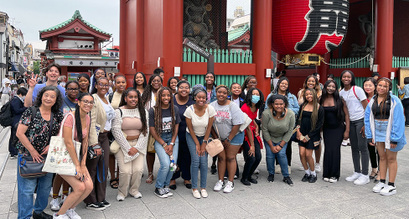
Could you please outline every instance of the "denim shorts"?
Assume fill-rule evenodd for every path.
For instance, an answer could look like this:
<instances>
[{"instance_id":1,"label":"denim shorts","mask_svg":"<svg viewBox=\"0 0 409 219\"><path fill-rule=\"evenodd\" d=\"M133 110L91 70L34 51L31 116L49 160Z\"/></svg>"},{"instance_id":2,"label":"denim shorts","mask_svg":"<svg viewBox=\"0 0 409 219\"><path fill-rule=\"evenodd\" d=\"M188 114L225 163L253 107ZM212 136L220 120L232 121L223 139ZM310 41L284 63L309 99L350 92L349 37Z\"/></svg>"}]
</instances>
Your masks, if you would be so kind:
<instances>
[{"instance_id":1,"label":"denim shorts","mask_svg":"<svg viewBox=\"0 0 409 219\"><path fill-rule=\"evenodd\" d=\"M244 140L244 132L238 132L235 136L231 141L230 144L233 145L238 146L243 144Z\"/></svg>"},{"instance_id":2,"label":"denim shorts","mask_svg":"<svg viewBox=\"0 0 409 219\"><path fill-rule=\"evenodd\" d=\"M388 123L388 121L375 120L375 142L385 142L387 129Z\"/></svg>"}]
</instances>

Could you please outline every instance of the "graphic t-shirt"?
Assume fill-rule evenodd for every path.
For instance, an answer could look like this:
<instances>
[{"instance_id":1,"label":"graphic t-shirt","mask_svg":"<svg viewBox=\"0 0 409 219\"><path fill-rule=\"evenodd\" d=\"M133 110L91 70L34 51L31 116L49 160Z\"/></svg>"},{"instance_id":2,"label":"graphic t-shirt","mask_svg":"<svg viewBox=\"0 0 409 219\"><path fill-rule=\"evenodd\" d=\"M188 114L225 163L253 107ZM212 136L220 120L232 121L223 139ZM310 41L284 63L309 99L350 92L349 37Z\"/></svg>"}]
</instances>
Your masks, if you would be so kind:
<instances>
[{"instance_id":1,"label":"graphic t-shirt","mask_svg":"<svg viewBox=\"0 0 409 219\"><path fill-rule=\"evenodd\" d=\"M213 125L217 127L220 137L222 140L226 139L229 135L234 125L240 125L244 123L244 118L245 118L243 113L240 109L238 105L232 102L231 101L229 105L223 105L223 106L218 104L216 100L210 104L215 110L216 112L215 120Z\"/></svg>"},{"instance_id":2,"label":"graphic t-shirt","mask_svg":"<svg viewBox=\"0 0 409 219\"><path fill-rule=\"evenodd\" d=\"M168 133L172 132L173 127L172 126L171 109L170 107L167 109L161 109L162 115L162 133ZM151 108L149 111L149 126L151 127L155 127L155 113L154 108ZM177 106L173 106L174 108L175 120L175 124L179 124L181 120L180 118L179 111L179 110Z\"/></svg>"}]
</instances>

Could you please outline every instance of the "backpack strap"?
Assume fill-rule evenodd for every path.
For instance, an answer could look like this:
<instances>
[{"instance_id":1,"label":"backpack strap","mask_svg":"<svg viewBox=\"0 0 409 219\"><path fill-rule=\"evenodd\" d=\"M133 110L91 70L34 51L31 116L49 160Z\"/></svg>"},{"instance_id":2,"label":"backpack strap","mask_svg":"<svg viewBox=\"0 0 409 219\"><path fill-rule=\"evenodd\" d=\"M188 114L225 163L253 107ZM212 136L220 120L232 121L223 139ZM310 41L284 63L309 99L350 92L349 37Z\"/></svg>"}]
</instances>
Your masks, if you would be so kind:
<instances>
[{"instance_id":1,"label":"backpack strap","mask_svg":"<svg viewBox=\"0 0 409 219\"><path fill-rule=\"evenodd\" d=\"M114 92L112 93L110 93L108 97L110 103L111 103L113 98Z\"/></svg>"},{"instance_id":2,"label":"backpack strap","mask_svg":"<svg viewBox=\"0 0 409 219\"><path fill-rule=\"evenodd\" d=\"M356 85L355 85L351 87L353 88L352 89L354 94L356 98L360 101L356 93L355 89Z\"/></svg>"}]
</instances>

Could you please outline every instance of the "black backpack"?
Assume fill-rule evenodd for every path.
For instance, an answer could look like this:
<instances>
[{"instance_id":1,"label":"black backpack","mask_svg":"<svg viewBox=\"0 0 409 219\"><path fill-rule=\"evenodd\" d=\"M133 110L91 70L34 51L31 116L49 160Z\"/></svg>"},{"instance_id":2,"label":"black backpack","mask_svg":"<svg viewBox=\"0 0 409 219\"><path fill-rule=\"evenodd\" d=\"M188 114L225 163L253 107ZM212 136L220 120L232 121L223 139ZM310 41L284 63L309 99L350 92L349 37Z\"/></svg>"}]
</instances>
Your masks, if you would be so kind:
<instances>
[{"instance_id":1,"label":"black backpack","mask_svg":"<svg viewBox=\"0 0 409 219\"><path fill-rule=\"evenodd\" d=\"M3 106L2 107L0 111L0 125L2 125L4 127L11 126L13 121L13 115L11 109L11 100L10 100Z\"/></svg>"}]
</instances>

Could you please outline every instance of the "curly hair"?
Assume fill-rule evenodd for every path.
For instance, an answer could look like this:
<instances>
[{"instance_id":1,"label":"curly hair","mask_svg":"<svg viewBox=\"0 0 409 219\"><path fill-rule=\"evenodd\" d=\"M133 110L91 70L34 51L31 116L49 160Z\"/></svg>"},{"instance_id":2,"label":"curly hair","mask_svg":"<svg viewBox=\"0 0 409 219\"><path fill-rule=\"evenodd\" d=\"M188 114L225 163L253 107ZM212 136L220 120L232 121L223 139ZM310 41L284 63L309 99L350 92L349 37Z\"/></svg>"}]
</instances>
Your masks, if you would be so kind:
<instances>
[{"instance_id":1,"label":"curly hair","mask_svg":"<svg viewBox=\"0 0 409 219\"><path fill-rule=\"evenodd\" d=\"M144 91L142 95L142 102L144 106L151 100L152 96L152 91L154 90L152 86L152 84L153 80L157 77L159 77L161 81L161 85L163 83L163 79L158 75L160 74L154 74L150 76L148 84Z\"/></svg>"},{"instance_id":2,"label":"curly hair","mask_svg":"<svg viewBox=\"0 0 409 219\"><path fill-rule=\"evenodd\" d=\"M301 106L301 111L299 115L298 124L301 124L302 116L302 114L306 105L308 104L308 101L306 99L306 91L310 91L312 93L313 99L313 109L311 117L311 129L314 129L317 123L318 117L318 110L319 106L318 99L315 89L309 88L307 88L303 94L304 102Z\"/></svg>"},{"instance_id":3,"label":"curly hair","mask_svg":"<svg viewBox=\"0 0 409 219\"><path fill-rule=\"evenodd\" d=\"M315 95L321 96L322 93L319 82L317 77L313 75L308 75L303 84L302 93L301 91L301 96L306 96L304 95L305 91L309 88L308 87L307 83L310 78L314 78L315 82L315 93L316 93Z\"/></svg>"},{"instance_id":4,"label":"curly hair","mask_svg":"<svg viewBox=\"0 0 409 219\"><path fill-rule=\"evenodd\" d=\"M284 76L282 78L281 76L277 83L277 85L272 93L274 94L278 94L278 90L282 81L287 81L288 85L287 90L286 89L285 94L288 95L288 94L290 91L289 92L290 83L288 78Z\"/></svg>"},{"instance_id":5,"label":"curly hair","mask_svg":"<svg viewBox=\"0 0 409 219\"><path fill-rule=\"evenodd\" d=\"M129 93L134 91L135 92L137 93L138 102L137 103L137 107L140 114L140 118L142 123L142 132L145 136L146 135L148 127L147 128L146 121L147 123L146 112L144 106L141 100L141 96L139 91L137 89L131 88L129 88L125 90L121 97L121 101L120 102L119 107L123 106L127 104L125 99L128 95Z\"/></svg>"},{"instance_id":6,"label":"curly hair","mask_svg":"<svg viewBox=\"0 0 409 219\"><path fill-rule=\"evenodd\" d=\"M63 98L60 91L59 90L56 86L46 86L39 92L35 101L34 106L38 108L42 105L42 98L45 92L48 91L54 91L56 94L56 101L52 107L51 110L53 113L58 113L61 107L63 102Z\"/></svg>"},{"instance_id":7,"label":"curly hair","mask_svg":"<svg viewBox=\"0 0 409 219\"><path fill-rule=\"evenodd\" d=\"M173 99L171 89L167 87L163 87L159 89L157 95L157 101L155 106L154 107L154 112L155 130L156 132L159 136L162 132L162 102L161 98L163 94L164 91L169 91L170 95L171 95L169 105L171 113L171 119L172 135L174 134L175 130L174 128L175 124L175 113Z\"/></svg>"}]
</instances>

